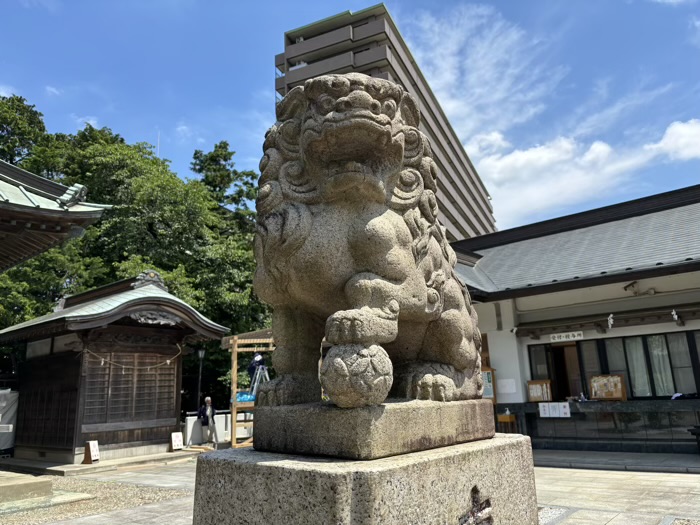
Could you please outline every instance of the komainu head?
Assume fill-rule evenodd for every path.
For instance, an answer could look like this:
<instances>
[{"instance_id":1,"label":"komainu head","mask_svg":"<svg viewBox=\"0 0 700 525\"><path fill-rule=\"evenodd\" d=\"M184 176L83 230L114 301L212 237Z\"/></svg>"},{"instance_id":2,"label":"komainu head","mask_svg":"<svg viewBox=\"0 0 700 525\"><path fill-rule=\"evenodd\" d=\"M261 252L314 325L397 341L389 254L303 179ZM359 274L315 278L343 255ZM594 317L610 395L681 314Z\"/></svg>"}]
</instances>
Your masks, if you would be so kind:
<instances>
[{"instance_id":1,"label":"komainu head","mask_svg":"<svg viewBox=\"0 0 700 525\"><path fill-rule=\"evenodd\" d=\"M260 164L261 174L258 212L262 217L286 201L310 204L345 199L367 199L383 202L400 213L413 207L422 207L425 215L432 215L435 209L436 173L427 138L418 130L419 113L415 99L400 86L392 82L356 73L341 75L326 75L309 80L302 86L292 89L277 107L277 122L268 132L264 145L264 156Z\"/></svg>"}]
</instances>

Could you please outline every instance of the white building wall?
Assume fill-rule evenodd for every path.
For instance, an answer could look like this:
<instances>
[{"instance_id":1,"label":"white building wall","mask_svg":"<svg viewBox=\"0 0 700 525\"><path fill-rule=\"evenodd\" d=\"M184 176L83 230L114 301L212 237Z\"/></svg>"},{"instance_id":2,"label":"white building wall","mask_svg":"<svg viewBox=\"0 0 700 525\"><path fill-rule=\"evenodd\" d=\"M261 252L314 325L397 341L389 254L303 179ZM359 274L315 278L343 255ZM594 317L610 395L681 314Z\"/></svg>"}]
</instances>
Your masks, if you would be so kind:
<instances>
[{"instance_id":1,"label":"white building wall","mask_svg":"<svg viewBox=\"0 0 700 525\"><path fill-rule=\"evenodd\" d=\"M685 320L684 326L678 326L672 319L671 312L674 308L689 304L700 304L700 271L641 280L634 286L625 288L629 283L625 282L488 303L479 303L475 305L479 318L479 326L482 333L487 335L491 365L496 371L496 393L498 403L526 403L526 383L530 378L529 362L527 347L534 344L550 343L549 336L543 336L539 339L533 339L522 333L514 334L513 329L521 323L554 320L591 315L600 315L606 332L601 334L595 330L584 330L584 339L595 339L696 330L700 330L700 320ZM605 321L609 313L647 309L648 308L668 308L668 319L652 324L629 326L614 325L609 330Z\"/></svg>"},{"instance_id":2,"label":"white building wall","mask_svg":"<svg viewBox=\"0 0 700 525\"><path fill-rule=\"evenodd\" d=\"M480 330L487 335L491 367L495 370L497 403L517 403L525 401L525 389L527 370L527 360L523 359L523 352L521 352L517 336L513 331L516 319L513 301L508 300L495 303L484 303L475 305L479 319Z\"/></svg>"}]
</instances>

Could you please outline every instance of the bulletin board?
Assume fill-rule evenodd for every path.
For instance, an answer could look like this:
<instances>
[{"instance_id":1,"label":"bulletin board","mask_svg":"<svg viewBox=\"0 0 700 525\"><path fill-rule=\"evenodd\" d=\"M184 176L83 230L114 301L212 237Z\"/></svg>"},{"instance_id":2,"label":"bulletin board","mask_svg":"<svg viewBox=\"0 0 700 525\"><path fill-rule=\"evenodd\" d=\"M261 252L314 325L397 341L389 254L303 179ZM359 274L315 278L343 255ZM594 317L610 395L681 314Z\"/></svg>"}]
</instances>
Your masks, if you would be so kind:
<instances>
[{"instance_id":1,"label":"bulletin board","mask_svg":"<svg viewBox=\"0 0 700 525\"><path fill-rule=\"evenodd\" d=\"M610 375L604 375L592 376L590 380L590 398L600 400L618 400L627 401L627 396L624 376L620 374L612 374Z\"/></svg>"},{"instance_id":2,"label":"bulletin board","mask_svg":"<svg viewBox=\"0 0 700 525\"><path fill-rule=\"evenodd\" d=\"M528 400L530 402L547 402L552 401L551 380L532 380L527 382Z\"/></svg>"}]
</instances>

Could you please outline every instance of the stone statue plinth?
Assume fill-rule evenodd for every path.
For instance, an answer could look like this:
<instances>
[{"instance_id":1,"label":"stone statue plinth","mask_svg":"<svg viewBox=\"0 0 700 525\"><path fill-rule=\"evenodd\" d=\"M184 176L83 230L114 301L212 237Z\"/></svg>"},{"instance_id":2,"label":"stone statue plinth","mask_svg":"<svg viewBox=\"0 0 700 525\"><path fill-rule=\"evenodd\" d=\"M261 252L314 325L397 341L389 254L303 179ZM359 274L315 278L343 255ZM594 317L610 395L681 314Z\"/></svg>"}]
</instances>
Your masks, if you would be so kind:
<instances>
[{"instance_id":1,"label":"stone statue plinth","mask_svg":"<svg viewBox=\"0 0 700 525\"><path fill-rule=\"evenodd\" d=\"M489 399L446 402L431 401L402 401L386 402L381 405L350 409L341 409L329 404L316 403L274 407L258 407L255 413L254 448L259 451L366 460L374 459L491 438L495 435L493 404Z\"/></svg>"},{"instance_id":2,"label":"stone statue plinth","mask_svg":"<svg viewBox=\"0 0 700 525\"><path fill-rule=\"evenodd\" d=\"M276 105L278 122L266 134L257 202L255 293L273 307L272 328L276 346L272 361L278 376L258 388L256 403L253 450L232 450L205 454L198 459L193 525L366 525L537 525L537 509L530 439L522 436L495 435L492 402L482 399L481 340L476 311L455 270L456 256L438 219L437 171L428 139L420 130L419 104L404 88L390 81L353 73L316 77L293 89ZM319 368L323 341L330 346ZM322 402L322 390L331 403Z\"/></svg>"},{"instance_id":3,"label":"stone statue plinth","mask_svg":"<svg viewBox=\"0 0 700 525\"><path fill-rule=\"evenodd\" d=\"M537 525L538 519L530 440L523 436L497 434L491 439L369 461L353 461L259 452L248 449L232 449L204 454L198 459L193 525L268 525L272 524L305 525Z\"/></svg>"}]
</instances>

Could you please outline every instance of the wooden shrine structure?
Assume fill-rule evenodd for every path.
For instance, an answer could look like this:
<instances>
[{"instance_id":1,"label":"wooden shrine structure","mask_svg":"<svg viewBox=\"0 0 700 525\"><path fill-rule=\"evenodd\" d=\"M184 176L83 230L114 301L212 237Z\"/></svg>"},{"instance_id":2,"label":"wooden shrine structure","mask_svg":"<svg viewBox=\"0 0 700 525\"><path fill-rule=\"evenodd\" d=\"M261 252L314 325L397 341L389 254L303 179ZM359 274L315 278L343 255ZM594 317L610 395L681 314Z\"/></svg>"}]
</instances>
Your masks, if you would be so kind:
<instances>
[{"instance_id":1,"label":"wooden shrine structure","mask_svg":"<svg viewBox=\"0 0 700 525\"><path fill-rule=\"evenodd\" d=\"M186 303L169 293L158 273L150 270L138 276L65 298L55 312L0 331L0 344L15 343L24 347L26 360L20 372L20 390L14 458L37 459L67 463L83 462L85 442L98 440L101 459L106 459L167 451L172 432L180 431L180 397L183 353L187 352L186 344L197 340L220 339L228 330L206 318Z\"/></svg>"},{"instance_id":2,"label":"wooden shrine structure","mask_svg":"<svg viewBox=\"0 0 700 525\"><path fill-rule=\"evenodd\" d=\"M78 184L67 187L21 169L13 165L0 160L0 273L59 244L65 240L81 235L86 227L99 219L104 211L112 206L96 204L85 202L87 190L84 186Z\"/></svg>"}]
</instances>

